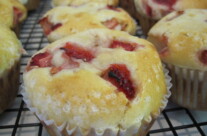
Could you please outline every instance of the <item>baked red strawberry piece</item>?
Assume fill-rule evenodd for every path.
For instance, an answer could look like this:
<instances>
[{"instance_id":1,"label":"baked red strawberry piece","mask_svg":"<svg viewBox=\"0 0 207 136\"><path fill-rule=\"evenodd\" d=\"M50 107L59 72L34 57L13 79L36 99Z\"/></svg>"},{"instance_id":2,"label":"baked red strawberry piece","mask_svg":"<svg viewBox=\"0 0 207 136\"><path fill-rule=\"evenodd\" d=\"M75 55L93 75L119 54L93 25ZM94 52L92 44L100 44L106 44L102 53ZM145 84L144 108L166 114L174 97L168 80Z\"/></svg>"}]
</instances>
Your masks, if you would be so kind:
<instances>
[{"instance_id":1,"label":"baked red strawberry piece","mask_svg":"<svg viewBox=\"0 0 207 136\"><path fill-rule=\"evenodd\" d=\"M95 56L94 55L91 51L88 50L71 43L65 43L67 44L63 47L61 49L65 50L66 54L70 57L77 59L80 59L84 61L84 62L88 62L92 60Z\"/></svg>"},{"instance_id":2,"label":"baked red strawberry piece","mask_svg":"<svg viewBox=\"0 0 207 136\"><path fill-rule=\"evenodd\" d=\"M204 50L199 53L199 58L200 62L201 62L205 65L207 65L207 50Z\"/></svg>"},{"instance_id":3,"label":"baked red strawberry piece","mask_svg":"<svg viewBox=\"0 0 207 136\"><path fill-rule=\"evenodd\" d=\"M55 51L61 50L65 50L64 51L62 54L60 59L64 60L63 61L62 63L58 64L52 62L53 56L54 58L53 54L56 52L50 53L48 52L40 53L32 57L31 61L27 69L28 71L34 67L31 66L46 67L51 67L50 73L52 74L56 74L57 73L63 69L71 69L79 67L79 62L75 59L80 59L84 61L84 62L88 62L92 60L95 57L92 52L83 48L79 46L68 42L69 43L66 43L64 47L59 48Z\"/></svg>"},{"instance_id":4,"label":"baked red strawberry piece","mask_svg":"<svg viewBox=\"0 0 207 136\"><path fill-rule=\"evenodd\" d=\"M74 60L72 60L70 56L68 56L64 51L61 56L64 61L62 64L57 66L58 65L53 65L50 71L51 74L53 75L59 72L64 69L73 69L79 67L79 63Z\"/></svg>"},{"instance_id":5,"label":"baked red strawberry piece","mask_svg":"<svg viewBox=\"0 0 207 136\"><path fill-rule=\"evenodd\" d=\"M122 22L124 21L121 21L122 23L121 23L115 18L111 18L113 19L107 20L104 22L102 22L103 25L110 29L120 30L124 31L126 28L127 26L128 25Z\"/></svg>"},{"instance_id":6,"label":"baked red strawberry piece","mask_svg":"<svg viewBox=\"0 0 207 136\"><path fill-rule=\"evenodd\" d=\"M110 46L110 48L116 48L121 47L127 51L134 51L136 48L137 44L135 43L122 42L122 41L115 40L113 41L112 42Z\"/></svg>"},{"instance_id":7,"label":"baked red strawberry piece","mask_svg":"<svg viewBox=\"0 0 207 136\"><path fill-rule=\"evenodd\" d=\"M116 6L107 5L107 9L113 10L119 12L120 12L120 9L115 7Z\"/></svg>"},{"instance_id":8,"label":"baked red strawberry piece","mask_svg":"<svg viewBox=\"0 0 207 136\"><path fill-rule=\"evenodd\" d=\"M14 17L14 22L13 22L15 25L19 23L20 22L20 18L23 16L23 12L18 8L17 7L13 7Z\"/></svg>"},{"instance_id":9,"label":"baked red strawberry piece","mask_svg":"<svg viewBox=\"0 0 207 136\"><path fill-rule=\"evenodd\" d=\"M176 4L177 0L151 0L154 2L161 5L167 6L167 7L166 11L162 10L162 15L166 15L167 14L171 11L173 10L173 6ZM153 17L153 10L151 6L150 7L149 3L145 3L145 7L146 13L149 17Z\"/></svg>"},{"instance_id":10,"label":"baked red strawberry piece","mask_svg":"<svg viewBox=\"0 0 207 136\"><path fill-rule=\"evenodd\" d=\"M46 35L48 35L53 31L62 26L62 24L61 23L53 24L53 23L49 21L48 17L46 17L42 18L39 22L39 23L42 27L45 34Z\"/></svg>"},{"instance_id":11,"label":"baked red strawberry piece","mask_svg":"<svg viewBox=\"0 0 207 136\"><path fill-rule=\"evenodd\" d=\"M128 99L133 100L131 99L135 98L135 94L136 95L135 89L132 82L130 72L126 66L127 65L121 64L112 64L102 75L102 77L106 80L110 82L118 88L118 90L124 93Z\"/></svg>"},{"instance_id":12,"label":"baked red strawberry piece","mask_svg":"<svg viewBox=\"0 0 207 136\"><path fill-rule=\"evenodd\" d=\"M103 23L107 28L111 29L115 29L119 24L118 20L115 18L113 18L104 22Z\"/></svg>"},{"instance_id":13,"label":"baked red strawberry piece","mask_svg":"<svg viewBox=\"0 0 207 136\"><path fill-rule=\"evenodd\" d=\"M164 34L162 34L162 35L158 37L162 43L162 45L161 43L158 49L158 51L161 57L164 57L169 54L168 40L168 37Z\"/></svg>"},{"instance_id":14,"label":"baked red strawberry piece","mask_svg":"<svg viewBox=\"0 0 207 136\"><path fill-rule=\"evenodd\" d=\"M176 0L152 0L155 2L162 5L165 5L171 9L172 9L173 5L178 1Z\"/></svg>"},{"instance_id":15,"label":"baked red strawberry piece","mask_svg":"<svg viewBox=\"0 0 207 136\"><path fill-rule=\"evenodd\" d=\"M52 56L49 52L43 52L45 53L40 53L34 56L31 61L30 64L30 66L47 67L49 67L53 64L51 64Z\"/></svg>"},{"instance_id":16,"label":"baked red strawberry piece","mask_svg":"<svg viewBox=\"0 0 207 136\"><path fill-rule=\"evenodd\" d=\"M145 10L146 10L146 14L151 17L152 17L153 13L151 12L153 12L151 7L147 4Z\"/></svg>"}]
</instances>

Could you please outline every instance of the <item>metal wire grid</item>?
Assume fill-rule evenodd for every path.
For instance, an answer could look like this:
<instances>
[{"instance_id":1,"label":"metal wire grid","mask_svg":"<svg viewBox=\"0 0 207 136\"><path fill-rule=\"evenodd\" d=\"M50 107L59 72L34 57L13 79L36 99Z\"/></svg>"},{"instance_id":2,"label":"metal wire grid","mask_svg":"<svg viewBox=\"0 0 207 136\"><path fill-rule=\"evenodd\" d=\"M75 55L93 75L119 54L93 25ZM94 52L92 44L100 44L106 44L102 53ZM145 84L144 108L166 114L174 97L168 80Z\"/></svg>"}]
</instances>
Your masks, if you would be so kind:
<instances>
[{"instance_id":1,"label":"metal wire grid","mask_svg":"<svg viewBox=\"0 0 207 136\"><path fill-rule=\"evenodd\" d=\"M155 122L150 131L148 136L207 136L207 112L191 111L184 108L179 107L175 104L169 103L167 107L158 118ZM13 106L10 109L6 110L4 114L0 115L0 136L44 136L48 135L41 124L36 118L28 109L22 100L22 95L19 94L16 99ZM24 48L28 53L27 55L23 55L21 65L21 73L20 71L21 78L20 85L22 82L22 73L24 69L29 58L34 53L48 44L47 40L44 36L42 30L37 22L41 16L42 17L45 12L50 9L50 0L45 0L41 2L39 9L35 11L29 13L27 20L23 23L20 38ZM141 30L139 29L137 33L138 37L143 37Z\"/></svg>"}]
</instances>

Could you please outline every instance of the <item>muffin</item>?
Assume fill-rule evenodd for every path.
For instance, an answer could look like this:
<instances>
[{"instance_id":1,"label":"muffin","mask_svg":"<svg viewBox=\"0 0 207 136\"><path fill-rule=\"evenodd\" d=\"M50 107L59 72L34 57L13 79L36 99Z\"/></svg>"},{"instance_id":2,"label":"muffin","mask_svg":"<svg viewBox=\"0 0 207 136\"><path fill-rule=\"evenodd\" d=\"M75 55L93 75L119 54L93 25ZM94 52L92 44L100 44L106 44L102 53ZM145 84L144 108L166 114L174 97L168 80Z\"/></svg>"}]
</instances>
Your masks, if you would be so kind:
<instances>
[{"instance_id":1,"label":"muffin","mask_svg":"<svg viewBox=\"0 0 207 136\"><path fill-rule=\"evenodd\" d=\"M21 3L16 0L1 0L0 3L0 23L4 24L8 27L13 29L18 35L19 31L19 25L26 17L27 13L26 9Z\"/></svg>"},{"instance_id":2,"label":"muffin","mask_svg":"<svg viewBox=\"0 0 207 136\"><path fill-rule=\"evenodd\" d=\"M18 0L23 4L24 4L28 11L29 10L30 12L30 10L34 10L38 8L40 1L41 0Z\"/></svg>"},{"instance_id":3,"label":"muffin","mask_svg":"<svg viewBox=\"0 0 207 136\"><path fill-rule=\"evenodd\" d=\"M119 0L52 0L52 6L77 6L89 3L102 3L106 5L109 5L114 6L118 5Z\"/></svg>"},{"instance_id":4,"label":"muffin","mask_svg":"<svg viewBox=\"0 0 207 136\"><path fill-rule=\"evenodd\" d=\"M0 92L0 113L1 113L10 106L10 105L16 96L18 91L19 81L19 70L20 58L21 52L20 54L21 49L21 45L15 34L7 27L4 25L0 25L0 40L1 38L0 47Z\"/></svg>"},{"instance_id":5,"label":"muffin","mask_svg":"<svg viewBox=\"0 0 207 136\"><path fill-rule=\"evenodd\" d=\"M148 36L148 40L154 44L157 48L159 52L161 58L167 65L171 72L172 80L173 84L172 93L172 101L180 105L190 109L207 110L207 90L206 88L207 84L206 80L207 68L207 39L206 41L207 33L207 25L206 20L207 10L197 9L190 9L182 11L176 11L168 15L159 21L150 31Z\"/></svg>"},{"instance_id":6,"label":"muffin","mask_svg":"<svg viewBox=\"0 0 207 136\"><path fill-rule=\"evenodd\" d=\"M207 7L207 1L205 0L134 0L134 2L136 9L136 13L134 13L139 20L140 22L140 24L145 35L147 35L147 34L149 30L156 22L169 13L173 11L178 11L191 8L206 9ZM122 0L120 1L124 1L126 0ZM133 4L131 7L134 6ZM132 1L133 0L128 0L131 1ZM125 3L127 4L126 1ZM131 2L129 4L131 3L134 4Z\"/></svg>"},{"instance_id":7,"label":"muffin","mask_svg":"<svg viewBox=\"0 0 207 136\"><path fill-rule=\"evenodd\" d=\"M43 29L45 34L50 42L57 40L68 35L69 35L82 31L89 29L96 28L105 28L118 30L123 31L125 31L133 35L135 34L136 30L136 24L134 20L129 16L127 12L126 12L120 8L110 7L112 6L106 6L105 4L91 3L90 4L86 4L81 6L65 7L67 6L62 7L58 7L54 8L47 12L39 22L41 25Z\"/></svg>"},{"instance_id":8,"label":"muffin","mask_svg":"<svg viewBox=\"0 0 207 136\"><path fill-rule=\"evenodd\" d=\"M26 70L23 75L24 85L25 90L24 99L31 111L34 111L37 116L51 135L59 135L66 136L70 135L77 136L84 136L88 135L93 136L110 136L114 135L121 136L143 136L145 135L155 119L166 105L169 94L166 83L161 62L154 46L145 40L130 35L124 32L105 29L92 29L68 36L49 45L35 54L29 61Z\"/></svg>"}]
</instances>

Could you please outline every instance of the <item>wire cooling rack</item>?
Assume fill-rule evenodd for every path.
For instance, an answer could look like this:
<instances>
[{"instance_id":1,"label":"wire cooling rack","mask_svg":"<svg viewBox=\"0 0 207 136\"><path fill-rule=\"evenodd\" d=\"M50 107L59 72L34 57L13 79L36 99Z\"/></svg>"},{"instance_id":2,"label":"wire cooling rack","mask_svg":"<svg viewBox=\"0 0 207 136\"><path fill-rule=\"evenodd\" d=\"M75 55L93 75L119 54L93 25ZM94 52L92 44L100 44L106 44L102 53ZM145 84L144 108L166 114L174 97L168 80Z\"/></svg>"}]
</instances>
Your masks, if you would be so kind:
<instances>
[{"instance_id":1,"label":"wire cooling rack","mask_svg":"<svg viewBox=\"0 0 207 136\"><path fill-rule=\"evenodd\" d=\"M207 112L191 111L171 103L169 103L167 107L158 118L155 122L150 131L148 136L207 136ZM3 114L0 115L0 136L48 136L47 132L45 131L43 127L37 119L28 109L22 100L22 96L19 94L15 100L14 104L11 108L6 110ZM37 22L44 13L51 8L50 5L50 0L42 0L39 8L35 11L29 13L27 20L23 23L21 31L20 38L24 48L26 49L28 53L27 55L23 55L21 65L21 73L20 71L21 78L20 85L22 81L22 73L26 65L26 63L31 55L48 44L47 40L44 36L42 30ZM137 34L139 37L143 37L140 29Z\"/></svg>"}]
</instances>

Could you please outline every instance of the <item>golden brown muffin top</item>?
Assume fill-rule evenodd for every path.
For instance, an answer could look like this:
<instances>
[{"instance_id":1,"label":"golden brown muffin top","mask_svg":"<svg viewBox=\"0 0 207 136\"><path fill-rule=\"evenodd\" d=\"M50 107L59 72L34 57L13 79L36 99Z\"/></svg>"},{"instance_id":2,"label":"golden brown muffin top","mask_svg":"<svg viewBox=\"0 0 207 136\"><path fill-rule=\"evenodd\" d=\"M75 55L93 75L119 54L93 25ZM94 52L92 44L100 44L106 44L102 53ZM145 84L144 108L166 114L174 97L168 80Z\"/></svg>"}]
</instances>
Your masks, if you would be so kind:
<instances>
[{"instance_id":1,"label":"golden brown muffin top","mask_svg":"<svg viewBox=\"0 0 207 136\"><path fill-rule=\"evenodd\" d=\"M137 11L144 16L145 16L152 19L158 20L165 16L166 15L173 11L177 11L194 8L199 9L206 9L207 7L207 1L205 0L134 0Z\"/></svg>"},{"instance_id":2,"label":"golden brown muffin top","mask_svg":"<svg viewBox=\"0 0 207 136\"><path fill-rule=\"evenodd\" d=\"M123 31L125 31L131 34L135 34L136 30L136 24L134 20L129 16L127 12L120 8L116 8L111 6L106 6L105 4L95 3L89 3L91 4L86 4L81 6L61 7L57 7L52 9L46 13L42 19L41 18L40 23L44 29L44 33L48 36L49 41L54 41L64 37L65 36L72 34L89 29L96 28L105 28L118 30Z\"/></svg>"},{"instance_id":3,"label":"golden brown muffin top","mask_svg":"<svg viewBox=\"0 0 207 136\"><path fill-rule=\"evenodd\" d=\"M53 119L58 126L67 122L70 127L66 129L71 130L78 126L85 136L89 132L90 128L95 128L98 132L102 132L107 128L111 129L116 132L128 129L133 126L139 129L143 121L150 121L159 114L161 109L165 106L166 102L165 98L167 94L167 90L161 62L157 53L152 44L143 39L131 36L124 32L115 31L104 29L93 29L66 37L47 46L35 54L28 63L27 70L24 74L24 83L27 95L31 102L32 106L36 108L39 112L47 115L48 119Z\"/></svg>"},{"instance_id":4,"label":"golden brown muffin top","mask_svg":"<svg viewBox=\"0 0 207 136\"><path fill-rule=\"evenodd\" d=\"M189 10L174 12L168 15L158 22L150 31L148 35L148 40L152 42L157 48L163 61L167 63L173 64L179 66L193 69L206 70L207 70L207 39L206 41L207 33L207 10L191 9L187 9Z\"/></svg>"}]
</instances>

